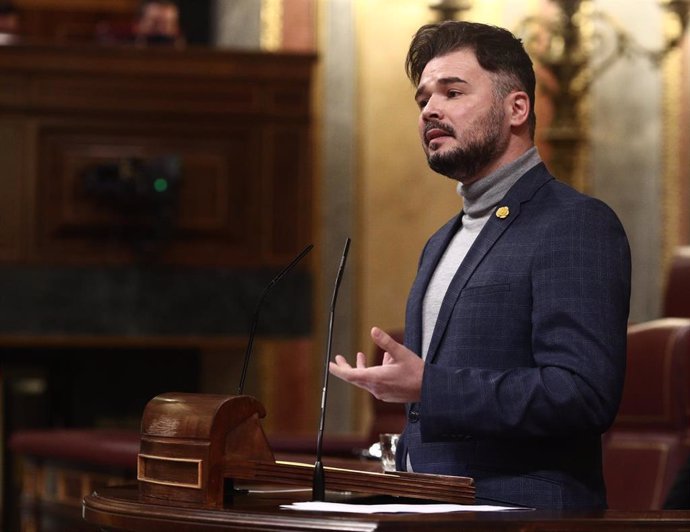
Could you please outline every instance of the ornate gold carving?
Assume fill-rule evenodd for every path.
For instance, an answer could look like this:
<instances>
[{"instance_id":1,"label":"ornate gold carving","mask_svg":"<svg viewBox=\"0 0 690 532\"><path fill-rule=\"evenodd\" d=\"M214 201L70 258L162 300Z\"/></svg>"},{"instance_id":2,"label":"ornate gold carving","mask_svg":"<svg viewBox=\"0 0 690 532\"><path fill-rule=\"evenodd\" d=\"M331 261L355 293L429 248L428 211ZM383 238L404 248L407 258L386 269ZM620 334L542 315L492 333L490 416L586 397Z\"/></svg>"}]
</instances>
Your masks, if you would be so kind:
<instances>
[{"instance_id":1,"label":"ornate gold carving","mask_svg":"<svg viewBox=\"0 0 690 532\"><path fill-rule=\"evenodd\" d=\"M644 47L636 41L635 37L611 16L597 9L591 0L551 0L560 10L560 16L555 20L548 19L539 14L529 16L522 20L517 33L522 36L530 53L555 82L557 90L549 91L548 85L542 85L553 104L554 114L552 121L542 132L545 141L552 147L553 155L549 162L555 175L581 189L587 189L583 172L588 162L588 153L584 147L589 141L589 124L584 123L591 83L620 59L627 56L645 57L657 66L675 54L685 32L690 14L690 0L665 0L660 3L665 15L664 45L653 49Z\"/></svg>"},{"instance_id":2,"label":"ornate gold carving","mask_svg":"<svg viewBox=\"0 0 690 532\"><path fill-rule=\"evenodd\" d=\"M260 45L262 50L267 51L274 51L278 50L282 47L283 39L283 18L284 12L283 0L261 0L261 30Z\"/></svg>"},{"instance_id":3,"label":"ornate gold carving","mask_svg":"<svg viewBox=\"0 0 690 532\"><path fill-rule=\"evenodd\" d=\"M662 221L663 233L661 241L661 256L662 278L665 278L675 247L680 244L678 221L682 202L681 185L682 173L678 156L681 139L680 107L682 96L682 61L683 57L682 49L676 48L665 59L663 66L663 109L662 113L663 141L663 178ZM667 18L663 29L666 34L677 32L674 21Z\"/></svg>"}]
</instances>

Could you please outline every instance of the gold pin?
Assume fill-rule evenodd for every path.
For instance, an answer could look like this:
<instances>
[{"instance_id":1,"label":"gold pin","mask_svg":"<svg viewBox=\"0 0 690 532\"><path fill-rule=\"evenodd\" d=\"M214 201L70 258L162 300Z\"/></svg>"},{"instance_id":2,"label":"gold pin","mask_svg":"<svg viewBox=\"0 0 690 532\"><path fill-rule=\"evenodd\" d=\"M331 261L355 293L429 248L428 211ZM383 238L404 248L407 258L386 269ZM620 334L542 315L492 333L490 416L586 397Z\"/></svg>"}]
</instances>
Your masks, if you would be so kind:
<instances>
[{"instance_id":1,"label":"gold pin","mask_svg":"<svg viewBox=\"0 0 690 532\"><path fill-rule=\"evenodd\" d=\"M497 209L495 214L497 218L503 219L507 218L509 216L510 212L509 207L505 206L502 206Z\"/></svg>"}]
</instances>

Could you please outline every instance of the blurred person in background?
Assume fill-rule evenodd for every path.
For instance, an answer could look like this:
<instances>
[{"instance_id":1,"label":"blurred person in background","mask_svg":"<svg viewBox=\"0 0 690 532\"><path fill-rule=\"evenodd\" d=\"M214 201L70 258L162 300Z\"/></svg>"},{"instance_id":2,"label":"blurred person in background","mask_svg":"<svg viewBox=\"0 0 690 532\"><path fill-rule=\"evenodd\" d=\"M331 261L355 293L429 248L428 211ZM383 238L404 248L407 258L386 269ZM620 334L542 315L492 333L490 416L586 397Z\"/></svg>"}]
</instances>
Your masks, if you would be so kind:
<instances>
[{"instance_id":1,"label":"blurred person in background","mask_svg":"<svg viewBox=\"0 0 690 532\"><path fill-rule=\"evenodd\" d=\"M19 40L20 28L20 20L19 11L13 3L9 2L0 2L0 45L5 44L11 44L16 42Z\"/></svg>"},{"instance_id":2,"label":"blurred person in background","mask_svg":"<svg viewBox=\"0 0 690 532\"><path fill-rule=\"evenodd\" d=\"M141 45L183 45L184 41L179 22L179 8L176 3L171 0L143 0L140 5L138 17L134 27L134 43Z\"/></svg>"}]
</instances>

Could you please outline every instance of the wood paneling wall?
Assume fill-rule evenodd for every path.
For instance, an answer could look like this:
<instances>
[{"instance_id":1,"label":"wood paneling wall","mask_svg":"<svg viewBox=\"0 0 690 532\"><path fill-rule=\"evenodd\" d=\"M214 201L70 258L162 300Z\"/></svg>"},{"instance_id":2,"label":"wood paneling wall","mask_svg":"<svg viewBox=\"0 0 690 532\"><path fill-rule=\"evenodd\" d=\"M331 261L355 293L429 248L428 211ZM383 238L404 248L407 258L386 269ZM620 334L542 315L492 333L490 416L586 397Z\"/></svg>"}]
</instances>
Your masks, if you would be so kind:
<instances>
[{"instance_id":1,"label":"wood paneling wall","mask_svg":"<svg viewBox=\"0 0 690 532\"><path fill-rule=\"evenodd\" d=\"M174 238L159 259L167 263L201 266L279 266L310 241L311 231L310 83L312 56L223 52L207 50L164 50L99 47L6 47L0 57L0 135L7 140L0 149L0 162L7 171L0 181L0 205L4 220L0 234L0 260L37 264L122 264L132 260L132 249L119 230L137 222L128 215L104 208L83 192L84 171L97 164L117 163L133 157L146 158L172 154L180 158L182 175Z\"/></svg>"},{"instance_id":2,"label":"wood paneling wall","mask_svg":"<svg viewBox=\"0 0 690 532\"><path fill-rule=\"evenodd\" d=\"M22 34L29 41L90 42L96 39L99 26L105 24L111 27L126 27L133 21L138 5L138 0L13 0L20 13Z\"/></svg>"}]
</instances>

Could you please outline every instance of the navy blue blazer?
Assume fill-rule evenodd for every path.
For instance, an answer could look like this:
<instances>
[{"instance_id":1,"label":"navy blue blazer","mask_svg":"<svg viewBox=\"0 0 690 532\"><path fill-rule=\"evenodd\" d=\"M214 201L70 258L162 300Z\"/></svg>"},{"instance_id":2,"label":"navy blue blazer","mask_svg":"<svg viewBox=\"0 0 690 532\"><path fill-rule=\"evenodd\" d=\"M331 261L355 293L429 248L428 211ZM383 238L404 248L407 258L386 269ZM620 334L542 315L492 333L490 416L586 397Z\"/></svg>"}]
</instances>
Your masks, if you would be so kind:
<instances>
[{"instance_id":1,"label":"navy blue blazer","mask_svg":"<svg viewBox=\"0 0 690 532\"><path fill-rule=\"evenodd\" d=\"M623 227L610 207L555 180L541 162L520 178L498 205L509 209L507 217L492 215L458 268L441 306L426 359L420 403L408 405L408 421L398 448L398 469L404 469L407 453L414 472L469 476L475 479L478 500L551 509L590 509L607 507L601 460L601 436L615 419L624 381L631 270L629 246ZM422 302L433 271L460 223L458 215L433 235L426 244L408 300L405 327L405 345L417 353L421 352Z\"/></svg>"}]
</instances>

